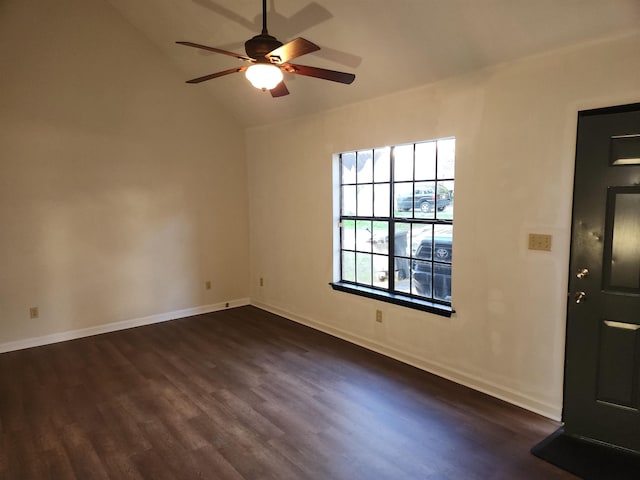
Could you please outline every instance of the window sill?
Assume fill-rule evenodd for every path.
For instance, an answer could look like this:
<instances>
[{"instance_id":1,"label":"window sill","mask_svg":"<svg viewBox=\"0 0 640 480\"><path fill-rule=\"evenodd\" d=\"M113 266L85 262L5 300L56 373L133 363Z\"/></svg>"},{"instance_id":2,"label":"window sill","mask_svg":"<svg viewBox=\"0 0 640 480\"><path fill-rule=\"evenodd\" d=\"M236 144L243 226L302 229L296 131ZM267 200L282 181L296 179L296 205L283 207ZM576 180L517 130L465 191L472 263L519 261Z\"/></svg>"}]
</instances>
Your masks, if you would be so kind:
<instances>
[{"instance_id":1,"label":"window sill","mask_svg":"<svg viewBox=\"0 0 640 480\"><path fill-rule=\"evenodd\" d=\"M456 311L450 306L422 300L399 294L392 293L357 285L341 282L334 282L329 284L335 290L353 294L377 300L427 312L447 317L450 317Z\"/></svg>"}]
</instances>

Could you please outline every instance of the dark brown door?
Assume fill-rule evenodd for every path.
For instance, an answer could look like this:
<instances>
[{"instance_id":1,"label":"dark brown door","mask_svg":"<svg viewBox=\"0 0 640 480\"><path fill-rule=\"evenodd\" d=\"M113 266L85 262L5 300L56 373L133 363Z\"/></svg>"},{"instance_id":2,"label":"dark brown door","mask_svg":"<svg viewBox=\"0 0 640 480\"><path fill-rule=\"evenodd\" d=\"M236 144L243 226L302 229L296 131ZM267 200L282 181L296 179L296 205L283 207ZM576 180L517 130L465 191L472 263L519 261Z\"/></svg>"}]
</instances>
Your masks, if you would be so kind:
<instances>
[{"instance_id":1,"label":"dark brown door","mask_svg":"<svg viewBox=\"0 0 640 480\"><path fill-rule=\"evenodd\" d=\"M566 433L589 438L634 450L640 451L640 104L579 112L574 195L567 331L563 420Z\"/></svg>"}]
</instances>

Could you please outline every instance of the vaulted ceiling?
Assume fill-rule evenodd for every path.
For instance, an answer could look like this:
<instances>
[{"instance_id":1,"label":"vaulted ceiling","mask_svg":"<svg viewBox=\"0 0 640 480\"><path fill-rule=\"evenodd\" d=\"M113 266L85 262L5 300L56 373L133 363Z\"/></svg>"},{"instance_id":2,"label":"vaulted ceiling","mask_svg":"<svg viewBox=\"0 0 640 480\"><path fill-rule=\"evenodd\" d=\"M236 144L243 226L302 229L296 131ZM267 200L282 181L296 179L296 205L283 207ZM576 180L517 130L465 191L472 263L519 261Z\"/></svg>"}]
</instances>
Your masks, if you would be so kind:
<instances>
[{"instance_id":1,"label":"vaulted ceiling","mask_svg":"<svg viewBox=\"0 0 640 480\"><path fill-rule=\"evenodd\" d=\"M293 118L415 87L491 65L507 62L522 57L627 33L640 28L640 0L303 0L268 0L268 32L284 43L301 36L321 46L320 51L296 59L296 63L355 73L357 80L350 86L303 76L284 75L291 95L277 98L253 88L240 72L196 85L178 84L176 88L201 88L214 97L220 106L244 126L253 126ZM261 0L107 0L132 24L148 37L184 75L184 80L243 65L240 60L178 45L178 40L195 42L244 54L244 42L261 31Z\"/></svg>"}]
</instances>

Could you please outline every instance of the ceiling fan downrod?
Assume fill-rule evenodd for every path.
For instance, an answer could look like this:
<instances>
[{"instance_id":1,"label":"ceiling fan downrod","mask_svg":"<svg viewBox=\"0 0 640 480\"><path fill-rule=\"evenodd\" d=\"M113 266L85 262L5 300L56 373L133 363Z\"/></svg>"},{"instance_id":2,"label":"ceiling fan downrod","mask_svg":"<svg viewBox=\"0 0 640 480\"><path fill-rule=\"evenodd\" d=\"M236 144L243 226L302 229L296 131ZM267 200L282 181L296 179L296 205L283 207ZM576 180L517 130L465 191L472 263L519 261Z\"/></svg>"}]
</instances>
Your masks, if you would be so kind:
<instances>
[{"instance_id":1,"label":"ceiling fan downrod","mask_svg":"<svg viewBox=\"0 0 640 480\"><path fill-rule=\"evenodd\" d=\"M263 0L262 3L262 7L263 12L262 19L262 34L264 35L268 35L267 24L266 2L266 1L267 0Z\"/></svg>"},{"instance_id":2,"label":"ceiling fan downrod","mask_svg":"<svg viewBox=\"0 0 640 480\"><path fill-rule=\"evenodd\" d=\"M257 63L272 63L265 57L268 53L283 45L284 44L269 34L267 28L267 19L266 0L263 0L263 25L261 34L255 36L245 42L245 50L248 56L256 60Z\"/></svg>"}]
</instances>

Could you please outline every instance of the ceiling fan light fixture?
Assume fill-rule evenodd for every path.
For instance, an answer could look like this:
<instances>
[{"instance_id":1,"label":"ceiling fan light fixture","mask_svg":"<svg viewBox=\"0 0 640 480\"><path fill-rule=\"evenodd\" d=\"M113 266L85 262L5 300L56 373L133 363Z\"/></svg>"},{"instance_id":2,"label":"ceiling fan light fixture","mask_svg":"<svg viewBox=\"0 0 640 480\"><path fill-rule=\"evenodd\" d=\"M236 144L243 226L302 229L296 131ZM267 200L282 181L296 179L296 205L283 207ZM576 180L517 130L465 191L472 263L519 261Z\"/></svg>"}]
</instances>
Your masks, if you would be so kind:
<instances>
[{"instance_id":1,"label":"ceiling fan light fixture","mask_svg":"<svg viewBox=\"0 0 640 480\"><path fill-rule=\"evenodd\" d=\"M283 79L283 74L279 67L271 64L258 63L253 65L252 65L246 70L245 75L254 87L264 91L274 89Z\"/></svg>"}]
</instances>

